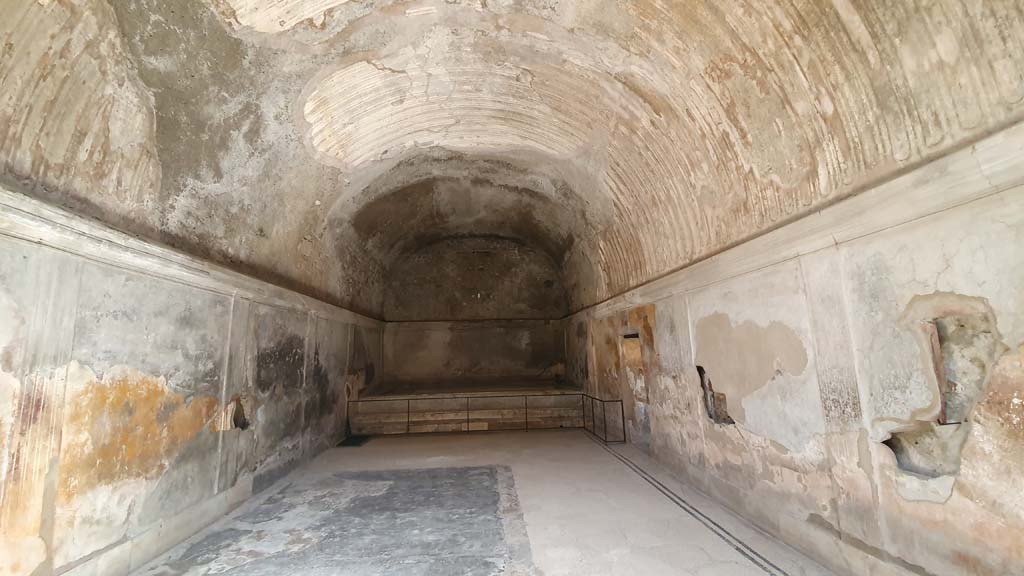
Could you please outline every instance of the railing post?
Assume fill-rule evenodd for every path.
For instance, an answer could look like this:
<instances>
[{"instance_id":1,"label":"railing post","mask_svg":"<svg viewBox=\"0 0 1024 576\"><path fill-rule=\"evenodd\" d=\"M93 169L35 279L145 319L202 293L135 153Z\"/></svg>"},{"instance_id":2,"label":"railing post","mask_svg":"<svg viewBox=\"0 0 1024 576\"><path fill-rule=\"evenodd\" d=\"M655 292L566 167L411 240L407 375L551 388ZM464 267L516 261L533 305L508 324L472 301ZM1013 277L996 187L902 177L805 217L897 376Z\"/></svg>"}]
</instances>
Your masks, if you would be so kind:
<instances>
[{"instance_id":1,"label":"railing post","mask_svg":"<svg viewBox=\"0 0 1024 576\"><path fill-rule=\"evenodd\" d=\"M523 395L524 403L524 420L525 430L529 432L529 427L528 404L528 400L529 396Z\"/></svg>"},{"instance_id":2,"label":"railing post","mask_svg":"<svg viewBox=\"0 0 1024 576\"><path fill-rule=\"evenodd\" d=\"M584 395L580 393L581 403L581 420L582 426L585 430L586 426L585 417L585 412Z\"/></svg>"},{"instance_id":3,"label":"railing post","mask_svg":"<svg viewBox=\"0 0 1024 576\"><path fill-rule=\"evenodd\" d=\"M409 434L411 431L411 399L407 399L407 425L406 434Z\"/></svg>"},{"instance_id":4,"label":"railing post","mask_svg":"<svg viewBox=\"0 0 1024 576\"><path fill-rule=\"evenodd\" d=\"M625 424L624 407L622 400L619 400L620 408L620 421L622 437L621 441L624 443L626 442Z\"/></svg>"},{"instance_id":5,"label":"railing post","mask_svg":"<svg viewBox=\"0 0 1024 576\"><path fill-rule=\"evenodd\" d=\"M608 434L607 421L606 405L606 401L602 400L603 427L604 435L604 442L607 443Z\"/></svg>"}]
</instances>

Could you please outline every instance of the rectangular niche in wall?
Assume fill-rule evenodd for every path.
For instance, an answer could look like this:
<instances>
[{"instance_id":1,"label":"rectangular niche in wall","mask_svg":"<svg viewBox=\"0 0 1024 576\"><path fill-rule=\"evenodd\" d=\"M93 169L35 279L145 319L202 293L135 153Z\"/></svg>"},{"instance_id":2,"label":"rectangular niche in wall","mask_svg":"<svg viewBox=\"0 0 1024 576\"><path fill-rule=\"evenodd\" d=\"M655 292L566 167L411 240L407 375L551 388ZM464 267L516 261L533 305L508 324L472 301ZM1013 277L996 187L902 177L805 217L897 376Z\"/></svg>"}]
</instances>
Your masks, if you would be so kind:
<instances>
[{"instance_id":1,"label":"rectangular niche in wall","mask_svg":"<svg viewBox=\"0 0 1024 576\"><path fill-rule=\"evenodd\" d=\"M639 333L628 333L623 335L622 346L623 358L627 368L639 371L643 369L643 351Z\"/></svg>"},{"instance_id":2,"label":"rectangular niche in wall","mask_svg":"<svg viewBox=\"0 0 1024 576\"><path fill-rule=\"evenodd\" d=\"M698 365L696 367L700 380L706 412L710 420L717 424L734 424L734 420L729 416L727 406L727 399L725 394L714 391L711 380L704 367Z\"/></svg>"}]
</instances>

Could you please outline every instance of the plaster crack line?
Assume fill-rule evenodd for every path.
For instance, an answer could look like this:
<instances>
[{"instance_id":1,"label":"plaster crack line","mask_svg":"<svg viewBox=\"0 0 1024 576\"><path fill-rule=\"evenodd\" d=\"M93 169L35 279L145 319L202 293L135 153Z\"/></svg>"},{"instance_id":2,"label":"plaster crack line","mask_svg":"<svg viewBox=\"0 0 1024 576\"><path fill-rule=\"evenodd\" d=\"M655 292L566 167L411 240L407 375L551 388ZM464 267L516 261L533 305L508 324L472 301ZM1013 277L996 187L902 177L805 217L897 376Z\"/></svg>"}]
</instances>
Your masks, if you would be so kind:
<instances>
[{"instance_id":1,"label":"plaster crack line","mask_svg":"<svg viewBox=\"0 0 1024 576\"><path fill-rule=\"evenodd\" d=\"M372 59L365 60L366 63L379 71L388 73L392 74L409 75L408 71L392 68Z\"/></svg>"}]
</instances>

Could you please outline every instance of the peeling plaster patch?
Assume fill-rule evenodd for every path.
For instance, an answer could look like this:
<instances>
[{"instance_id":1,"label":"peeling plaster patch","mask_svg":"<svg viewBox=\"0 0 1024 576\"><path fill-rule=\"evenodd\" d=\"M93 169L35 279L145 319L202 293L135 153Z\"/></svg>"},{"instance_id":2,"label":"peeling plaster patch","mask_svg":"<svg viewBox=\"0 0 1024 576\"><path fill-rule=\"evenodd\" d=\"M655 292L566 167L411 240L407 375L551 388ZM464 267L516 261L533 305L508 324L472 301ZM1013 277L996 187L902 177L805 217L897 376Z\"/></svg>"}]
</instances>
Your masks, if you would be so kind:
<instances>
[{"instance_id":1,"label":"peeling plaster patch","mask_svg":"<svg viewBox=\"0 0 1024 576\"><path fill-rule=\"evenodd\" d=\"M87 368L75 362L69 367L67 411L62 435L60 497L66 501L97 485L135 477L147 477L164 470L168 457L173 455L211 421L218 401L212 397L186 398L169 390L163 378L150 376L127 368L111 370L100 380Z\"/></svg>"},{"instance_id":2,"label":"peeling plaster patch","mask_svg":"<svg viewBox=\"0 0 1024 576\"><path fill-rule=\"evenodd\" d=\"M952 422L962 422L980 397L989 373L999 357L1006 349L998 330L998 323L994 312L986 299L945 292L938 292L931 294L913 296L898 322L910 329L917 344L926 385L931 391L932 401L917 408L922 418L946 419Z\"/></svg>"},{"instance_id":3,"label":"peeling plaster patch","mask_svg":"<svg viewBox=\"0 0 1024 576\"><path fill-rule=\"evenodd\" d=\"M56 528L55 563L59 566L85 556L122 538L128 529L127 523L145 493L152 488L151 483L166 471L173 460L213 420L219 402L213 397L186 398L170 390L165 380L125 367L111 369L100 379L88 368L74 362L68 368L65 417L62 433Z\"/></svg>"},{"instance_id":4,"label":"peeling plaster patch","mask_svg":"<svg viewBox=\"0 0 1024 576\"><path fill-rule=\"evenodd\" d=\"M802 451L815 436L825 431L821 413L820 397L816 389L809 389L808 354L803 341L793 329L779 322L769 322L766 327L747 320L735 326L727 314L716 313L699 320L696 325L697 361L715 376L715 390L726 397L731 417L746 429L776 441L792 451Z\"/></svg>"},{"instance_id":5,"label":"peeling plaster patch","mask_svg":"<svg viewBox=\"0 0 1024 576\"><path fill-rule=\"evenodd\" d=\"M656 305L648 304L596 320L592 323L594 335L590 343L588 355L594 360L593 379L586 383L586 392L602 399L622 399L626 420L627 435L630 442L646 450L651 440L650 388L655 385L654 381L661 370L655 337L656 329Z\"/></svg>"},{"instance_id":6,"label":"peeling plaster patch","mask_svg":"<svg viewBox=\"0 0 1024 576\"><path fill-rule=\"evenodd\" d=\"M822 443L815 439L827 431L812 343L811 326L801 270L797 261L787 261L719 283L710 285L687 295L694 351L694 363L703 366L714 380L715 391L726 395L730 415L737 424L735 433L752 432L764 442L772 442L798 459L814 459L819 455Z\"/></svg>"},{"instance_id":7,"label":"peeling plaster patch","mask_svg":"<svg viewBox=\"0 0 1024 576\"><path fill-rule=\"evenodd\" d=\"M225 14L241 24L263 33L272 33L285 31L303 22L315 27L323 27L333 9L345 4L351 0L218 0L231 9Z\"/></svg>"},{"instance_id":8,"label":"peeling plaster patch","mask_svg":"<svg viewBox=\"0 0 1024 576\"><path fill-rule=\"evenodd\" d=\"M737 326L732 323L728 315L719 313L700 319L697 324L698 359L716 375L716 382L720 391L733 399L733 417L743 424L746 420L743 400L777 378L783 378L787 375L798 376L804 373L808 362L807 352L801 339L792 329L778 322L771 322L765 327L746 320Z\"/></svg>"}]
</instances>

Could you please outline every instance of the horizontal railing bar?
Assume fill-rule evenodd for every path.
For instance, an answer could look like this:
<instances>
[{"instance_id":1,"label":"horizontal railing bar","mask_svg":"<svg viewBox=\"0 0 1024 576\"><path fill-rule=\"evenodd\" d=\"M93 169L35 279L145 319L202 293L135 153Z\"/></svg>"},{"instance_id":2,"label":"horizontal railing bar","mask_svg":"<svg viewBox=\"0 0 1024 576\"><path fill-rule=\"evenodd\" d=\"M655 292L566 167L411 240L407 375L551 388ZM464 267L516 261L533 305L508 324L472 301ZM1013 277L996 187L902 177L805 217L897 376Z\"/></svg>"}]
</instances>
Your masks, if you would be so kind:
<instances>
[{"instance_id":1,"label":"horizontal railing bar","mask_svg":"<svg viewBox=\"0 0 1024 576\"><path fill-rule=\"evenodd\" d=\"M624 404L622 399L605 400L583 392L560 392L487 395L482 396L456 395L437 397L419 397L373 398L348 400L349 409L347 418L358 422L364 418L400 417L405 415L405 431L389 434L386 430L395 428L393 422L370 423L361 423L370 434L401 435L419 435L443 433L475 433L501 431L519 431L561 429L583 429L605 443L624 443L626 438ZM569 398L580 397L580 406L543 406L534 408L543 416L534 419L535 426L531 427L529 398ZM402 410L361 414L351 409L353 404L390 402L405 403L404 415ZM619 409L622 440L610 439L606 408L608 403L619 403ZM511 412L523 412L522 427L502 427L500 417L488 416L496 412ZM523 398L523 408L494 406L471 406L471 400L504 400ZM413 408L413 402L450 402L465 399L464 407L446 409L440 406ZM571 422L568 426L544 424L547 420L560 418ZM596 415L596 402L602 405L602 425L598 431ZM493 424L494 428L482 429L472 429L475 424ZM461 426L452 429L454 418L450 415L459 415ZM412 430L416 428L436 426L437 430ZM516 417L508 422L516 424L521 421ZM574 425L578 412L580 425ZM589 411L586 401L590 400ZM414 425L413 414L417 417Z\"/></svg>"}]
</instances>

